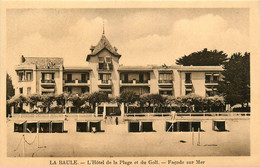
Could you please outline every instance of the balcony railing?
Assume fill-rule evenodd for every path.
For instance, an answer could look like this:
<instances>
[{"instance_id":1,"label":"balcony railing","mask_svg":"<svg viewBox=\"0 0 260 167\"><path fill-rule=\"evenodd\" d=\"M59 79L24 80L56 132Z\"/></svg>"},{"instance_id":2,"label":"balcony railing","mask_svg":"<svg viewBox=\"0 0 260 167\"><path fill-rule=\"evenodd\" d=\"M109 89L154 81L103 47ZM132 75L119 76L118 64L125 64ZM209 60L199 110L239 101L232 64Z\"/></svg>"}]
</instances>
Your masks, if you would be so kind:
<instances>
[{"instance_id":1,"label":"balcony railing","mask_svg":"<svg viewBox=\"0 0 260 167\"><path fill-rule=\"evenodd\" d=\"M172 83L172 80L158 80L158 83Z\"/></svg>"},{"instance_id":2,"label":"balcony railing","mask_svg":"<svg viewBox=\"0 0 260 167\"><path fill-rule=\"evenodd\" d=\"M218 83L218 80L205 80L205 83Z\"/></svg>"},{"instance_id":3,"label":"balcony railing","mask_svg":"<svg viewBox=\"0 0 260 167\"><path fill-rule=\"evenodd\" d=\"M78 80L78 83L88 83L88 80Z\"/></svg>"},{"instance_id":4,"label":"balcony railing","mask_svg":"<svg viewBox=\"0 0 260 167\"><path fill-rule=\"evenodd\" d=\"M98 84L101 85L111 85L112 84L111 80L99 80Z\"/></svg>"},{"instance_id":5,"label":"balcony railing","mask_svg":"<svg viewBox=\"0 0 260 167\"><path fill-rule=\"evenodd\" d=\"M192 84L192 80L185 80L185 83L188 84Z\"/></svg>"},{"instance_id":6,"label":"balcony railing","mask_svg":"<svg viewBox=\"0 0 260 167\"><path fill-rule=\"evenodd\" d=\"M53 79L49 80L41 80L41 83L55 83L55 80Z\"/></svg>"},{"instance_id":7,"label":"balcony railing","mask_svg":"<svg viewBox=\"0 0 260 167\"><path fill-rule=\"evenodd\" d=\"M150 80L142 80L144 81L136 80L130 80L126 81L124 80L120 80L120 84L123 85L149 85L150 84Z\"/></svg>"},{"instance_id":8,"label":"balcony railing","mask_svg":"<svg viewBox=\"0 0 260 167\"><path fill-rule=\"evenodd\" d=\"M66 80L64 81L66 85L74 85L81 84L79 85L84 84L89 84L89 80L79 80L75 79L77 80Z\"/></svg>"},{"instance_id":9,"label":"balcony railing","mask_svg":"<svg viewBox=\"0 0 260 167\"><path fill-rule=\"evenodd\" d=\"M145 80L141 81L140 80L136 80L137 85L139 83L148 83L149 80Z\"/></svg>"},{"instance_id":10,"label":"balcony railing","mask_svg":"<svg viewBox=\"0 0 260 167\"><path fill-rule=\"evenodd\" d=\"M65 80L65 83L75 83L75 80Z\"/></svg>"},{"instance_id":11,"label":"balcony railing","mask_svg":"<svg viewBox=\"0 0 260 167\"><path fill-rule=\"evenodd\" d=\"M122 80L121 79L122 83L133 83L133 80Z\"/></svg>"}]
</instances>

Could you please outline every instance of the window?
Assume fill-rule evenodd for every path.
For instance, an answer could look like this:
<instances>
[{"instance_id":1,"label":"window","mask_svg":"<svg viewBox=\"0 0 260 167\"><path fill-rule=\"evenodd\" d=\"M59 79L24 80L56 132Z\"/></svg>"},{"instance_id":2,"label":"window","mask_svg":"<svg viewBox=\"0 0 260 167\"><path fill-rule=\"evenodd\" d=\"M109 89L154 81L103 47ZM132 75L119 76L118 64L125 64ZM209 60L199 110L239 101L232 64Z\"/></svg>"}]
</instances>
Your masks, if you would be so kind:
<instances>
[{"instance_id":1,"label":"window","mask_svg":"<svg viewBox=\"0 0 260 167\"><path fill-rule=\"evenodd\" d=\"M14 123L14 132L18 132L22 133L26 130L24 129L25 123Z\"/></svg>"},{"instance_id":2,"label":"window","mask_svg":"<svg viewBox=\"0 0 260 167\"><path fill-rule=\"evenodd\" d=\"M72 81L72 74L67 74L67 79L68 81Z\"/></svg>"},{"instance_id":3,"label":"window","mask_svg":"<svg viewBox=\"0 0 260 167\"><path fill-rule=\"evenodd\" d=\"M50 122L45 122L47 123L42 122L44 123L40 122L39 125L39 133L50 133Z\"/></svg>"},{"instance_id":4,"label":"window","mask_svg":"<svg viewBox=\"0 0 260 167\"><path fill-rule=\"evenodd\" d=\"M46 81L53 80L54 80L54 73L42 73L42 80L44 81L48 80Z\"/></svg>"},{"instance_id":5,"label":"window","mask_svg":"<svg viewBox=\"0 0 260 167\"><path fill-rule=\"evenodd\" d=\"M62 133L63 131L63 123L52 123L52 131L50 132L55 133Z\"/></svg>"},{"instance_id":6,"label":"window","mask_svg":"<svg viewBox=\"0 0 260 167\"><path fill-rule=\"evenodd\" d=\"M189 95L188 94L193 92L193 86L191 85L192 86L189 85L187 86L185 86L185 95Z\"/></svg>"},{"instance_id":7,"label":"window","mask_svg":"<svg viewBox=\"0 0 260 167\"><path fill-rule=\"evenodd\" d=\"M203 131L201 128L201 122L174 122L176 123L170 122L166 122L166 131L169 132L189 132L193 131L196 132L200 131L204 132Z\"/></svg>"},{"instance_id":8,"label":"window","mask_svg":"<svg viewBox=\"0 0 260 167\"><path fill-rule=\"evenodd\" d=\"M112 70L113 68L112 61L111 57L104 57L106 58L102 57L100 57L98 58L98 62L99 64L98 69L103 70Z\"/></svg>"},{"instance_id":9,"label":"window","mask_svg":"<svg viewBox=\"0 0 260 167\"><path fill-rule=\"evenodd\" d=\"M186 90L185 93L185 95L187 95L193 92L189 90Z\"/></svg>"},{"instance_id":10,"label":"window","mask_svg":"<svg viewBox=\"0 0 260 167\"><path fill-rule=\"evenodd\" d=\"M37 131L37 123L27 123L27 125L26 132L29 133L36 133Z\"/></svg>"},{"instance_id":11,"label":"window","mask_svg":"<svg viewBox=\"0 0 260 167\"><path fill-rule=\"evenodd\" d=\"M26 72L26 79L27 81L31 81L32 79L32 73L30 72Z\"/></svg>"},{"instance_id":12,"label":"window","mask_svg":"<svg viewBox=\"0 0 260 167\"><path fill-rule=\"evenodd\" d=\"M139 74L139 82L142 83L144 82L144 75L143 74Z\"/></svg>"},{"instance_id":13,"label":"window","mask_svg":"<svg viewBox=\"0 0 260 167\"><path fill-rule=\"evenodd\" d=\"M111 57L106 57L106 63L111 63Z\"/></svg>"},{"instance_id":14,"label":"window","mask_svg":"<svg viewBox=\"0 0 260 167\"><path fill-rule=\"evenodd\" d=\"M128 74L126 74L128 73L124 74L124 83L128 83Z\"/></svg>"},{"instance_id":15,"label":"window","mask_svg":"<svg viewBox=\"0 0 260 167\"><path fill-rule=\"evenodd\" d=\"M86 81L86 74L81 74L81 81Z\"/></svg>"},{"instance_id":16,"label":"window","mask_svg":"<svg viewBox=\"0 0 260 167\"><path fill-rule=\"evenodd\" d=\"M77 127L76 131L79 132L88 132L88 122L77 122Z\"/></svg>"},{"instance_id":17,"label":"window","mask_svg":"<svg viewBox=\"0 0 260 167\"><path fill-rule=\"evenodd\" d=\"M214 96L218 94L217 91L217 87L215 86L207 86L206 89L206 96Z\"/></svg>"},{"instance_id":18,"label":"window","mask_svg":"<svg viewBox=\"0 0 260 167\"><path fill-rule=\"evenodd\" d=\"M19 72L18 74L19 76L19 81L23 81L23 72Z\"/></svg>"},{"instance_id":19,"label":"window","mask_svg":"<svg viewBox=\"0 0 260 167\"><path fill-rule=\"evenodd\" d=\"M104 67L104 63L99 63L99 69L103 69Z\"/></svg>"},{"instance_id":20,"label":"window","mask_svg":"<svg viewBox=\"0 0 260 167\"><path fill-rule=\"evenodd\" d=\"M19 88L20 95L21 94L23 94L23 88Z\"/></svg>"},{"instance_id":21,"label":"window","mask_svg":"<svg viewBox=\"0 0 260 167\"><path fill-rule=\"evenodd\" d=\"M99 63L104 63L104 57L98 57Z\"/></svg>"},{"instance_id":22,"label":"window","mask_svg":"<svg viewBox=\"0 0 260 167\"><path fill-rule=\"evenodd\" d=\"M191 83L191 73L185 73L185 83Z\"/></svg>"},{"instance_id":23,"label":"window","mask_svg":"<svg viewBox=\"0 0 260 167\"><path fill-rule=\"evenodd\" d=\"M129 127L128 132L139 132L140 124L139 122L129 122L128 129Z\"/></svg>"},{"instance_id":24,"label":"window","mask_svg":"<svg viewBox=\"0 0 260 167\"><path fill-rule=\"evenodd\" d=\"M160 73L159 76L159 83L171 83L172 81L172 74L170 73Z\"/></svg>"},{"instance_id":25,"label":"window","mask_svg":"<svg viewBox=\"0 0 260 167\"><path fill-rule=\"evenodd\" d=\"M205 77L205 81L206 83L210 83L211 78L211 74L206 74Z\"/></svg>"},{"instance_id":26,"label":"window","mask_svg":"<svg viewBox=\"0 0 260 167\"><path fill-rule=\"evenodd\" d=\"M218 82L219 78L219 76L213 76L213 79L214 83Z\"/></svg>"},{"instance_id":27,"label":"window","mask_svg":"<svg viewBox=\"0 0 260 167\"><path fill-rule=\"evenodd\" d=\"M111 74L101 74L103 73L99 74L99 80L103 80L108 81L106 80L111 80Z\"/></svg>"},{"instance_id":28,"label":"window","mask_svg":"<svg viewBox=\"0 0 260 167\"><path fill-rule=\"evenodd\" d=\"M28 87L27 90L27 95L31 95L31 87Z\"/></svg>"}]
</instances>

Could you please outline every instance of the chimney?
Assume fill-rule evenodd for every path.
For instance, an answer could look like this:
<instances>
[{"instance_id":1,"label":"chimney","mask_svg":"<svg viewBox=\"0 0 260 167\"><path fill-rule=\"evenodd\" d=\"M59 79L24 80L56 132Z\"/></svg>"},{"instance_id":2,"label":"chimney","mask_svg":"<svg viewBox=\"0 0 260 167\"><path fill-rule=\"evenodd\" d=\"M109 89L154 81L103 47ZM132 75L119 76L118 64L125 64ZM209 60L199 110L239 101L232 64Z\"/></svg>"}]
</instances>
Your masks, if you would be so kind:
<instances>
[{"instance_id":1,"label":"chimney","mask_svg":"<svg viewBox=\"0 0 260 167\"><path fill-rule=\"evenodd\" d=\"M93 52L93 51L95 48L96 47L92 45L90 48L91 52L92 54Z\"/></svg>"},{"instance_id":2,"label":"chimney","mask_svg":"<svg viewBox=\"0 0 260 167\"><path fill-rule=\"evenodd\" d=\"M22 54L21 56L21 63L24 63L25 62L25 58Z\"/></svg>"}]
</instances>

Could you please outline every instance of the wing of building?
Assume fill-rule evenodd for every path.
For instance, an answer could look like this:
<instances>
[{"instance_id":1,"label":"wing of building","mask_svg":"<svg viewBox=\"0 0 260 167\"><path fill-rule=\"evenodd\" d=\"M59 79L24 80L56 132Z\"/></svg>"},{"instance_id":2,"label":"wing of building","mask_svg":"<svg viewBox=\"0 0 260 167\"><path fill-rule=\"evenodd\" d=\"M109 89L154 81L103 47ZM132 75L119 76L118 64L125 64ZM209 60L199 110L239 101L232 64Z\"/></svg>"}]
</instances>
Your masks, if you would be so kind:
<instances>
[{"instance_id":1,"label":"wing of building","mask_svg":"<svg viewBox=\"0 0 260 167\"><path fill-rule=\"evenodd\" d=\"M15 86L15 94L22 94L26 95L35 94L45 94L50 93L59 94L63 92L66 92L79 94L87 92L91 93L98 91L106 92L110 96L116 97L125 90L131 90L140 95L150 93L158 93L164 95L171 95L176 97L188 94L193 93L203 96L213 96L216 92L218 81L221 77L221 73L224 69L220 66L165 66L129 66L119 65L121 55L117 52L117 48L112 46L106 37L104 33L97 45L90 47L90 52L86 58L86 65L82 67L67 67L63 65L63 59L54 57L31 57L21 56L21 62L16 68L18 82Z\"/></svg>"}]
</instances>

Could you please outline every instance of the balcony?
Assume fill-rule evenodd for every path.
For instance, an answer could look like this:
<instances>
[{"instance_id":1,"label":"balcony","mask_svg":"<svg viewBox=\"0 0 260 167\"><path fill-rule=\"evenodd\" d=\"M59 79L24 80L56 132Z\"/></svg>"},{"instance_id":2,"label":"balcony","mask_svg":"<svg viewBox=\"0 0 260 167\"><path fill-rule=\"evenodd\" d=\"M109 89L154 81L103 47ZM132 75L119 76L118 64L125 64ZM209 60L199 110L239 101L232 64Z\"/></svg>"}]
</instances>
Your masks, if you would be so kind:
<instances>
[{"instance_id":1,"label":"balcony","mask_svg":"<svg viewBox=\"0 0 260 167\"><path fill-rule=\"evenodd\" d=\"M127 80L129 81L120 80L120 86L150 86L150 80L146 80L142 81L138 80Z\"/></svg>"},{"instance_id":2,"label":"balcony","mask_svg":"<svg viewBox=\"0 0 260 167\"><path fill-rule=\"evenodd\" d=\"M113 69L113 65L111 64L99 64L98 68L96 69L99 71L112 71Z\"/></svg>"},{"instance_id":3,"label":"balcony","mask_svg":"<svg viewBox=\"0 0 260 167\"><path fill-rule=\"evenodd\" d=\"M158 80L158 84L161 85L173 85L172 80Z\"/></svg>"},{"instance_id":4,"label":"balcony","mask_svg":"<svg viewBox=\"0 0 260 167\"><path fill-rule=\"evenodd\" d=\"M205 85L218 85L218 80L205 80Z\"/></svg>"},{"instance_id":5,"label":"balcony","mask_svg":"<svg viewBox=\"0 0 260 167\"><path fill-rule=\"evenodd\" d=\"M41 85L44 86L55 86L55 80L53 79L49 80L41 80Z\"/></svg>"},{"instance_id":6,"label":"balcony","mask_svg":"<svg viewBox=\"0 0 260 167\"><path fill-rule=\"evenodd\" d=\"M98 80L98 85L101 86L111 86L112 85L112 81L110 80Z\"/></svg>"},{"instance_id":7,"label":"balcony","mask_svg":"<svg viewBox=\"0 0 260 167\"><path fill-rule=\"evenodd\" d=\"M89 86L90 85L90 81L88 80L79 80L75 79L77 80L64 80L64 86Z\"/></svg>"},{"instance_id":8,"label":"balcony","mask_svg":"<svg viewBox=\"0 0 260 167\"><path fill-rule=\"evenodd\" d=\"M45 88L42 88L41 91L43 92L50 93L54 93L55 91L55 89L53 88L49 89Z\"/></svg>"},{"instance_id":9,"label":"balcony","mask_svg":"<svg viewBox=\"0 0 260 167\"><path fill-rule=\"evenodd\" d=\"M185 85L192 85L192 81L190 80L185 80Z\"/></svg>"}]
</instances>

